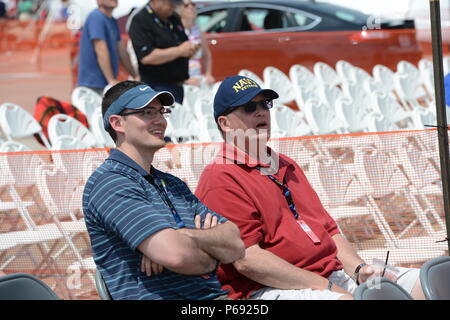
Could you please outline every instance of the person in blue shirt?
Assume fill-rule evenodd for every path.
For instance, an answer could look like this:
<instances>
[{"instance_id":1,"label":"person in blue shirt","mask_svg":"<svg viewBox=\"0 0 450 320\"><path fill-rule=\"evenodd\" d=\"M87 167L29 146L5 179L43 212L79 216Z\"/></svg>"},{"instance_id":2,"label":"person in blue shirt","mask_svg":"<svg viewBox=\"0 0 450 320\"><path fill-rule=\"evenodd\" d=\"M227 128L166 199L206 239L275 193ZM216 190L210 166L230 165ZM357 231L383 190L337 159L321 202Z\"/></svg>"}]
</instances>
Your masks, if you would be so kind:
<instances>
[{"instance_id":1,"label":"person in blue shirt","mask_svg":"<svg viewBox=\"0 0 450 320\"><path fill-rule=\"evenodd\" d=\"M171 110L165 107L174 104L174 96L167 91L157 92L143 82L125 81L117 84L106 92L102 104L104 127L110 134L117 146L87 181L83 195L83 210L97 268L103 277L113 299L167 299L171 300L186 299L225 299L227 292L222 289L215 272L219 263L228 264L244 257L244 246L236 225L210 210L197 199L182 180L170 174L159 171L151 165L155 152L165 146L164 134L167 124L165 117Z\"/></svg>"},{"instance_id":2,"label":"person in blue shirt","mask_svg":"<svg viewBox=\"0 0 450 320\"><path fill-rule=\"evenodd\" d=\"M112 15L113 10L118 6L118 0L97 0L98 8L92 11L87 18L81 33L80 48L80 54L78 78L78 86L83 86L92 89L101 95L105 87L112 86L118 82L119 62L124 66L127 71L136 81L140 78L133 69L125 44L122 43L119 29L117 21Z\"/></svg>"}]
</instances>

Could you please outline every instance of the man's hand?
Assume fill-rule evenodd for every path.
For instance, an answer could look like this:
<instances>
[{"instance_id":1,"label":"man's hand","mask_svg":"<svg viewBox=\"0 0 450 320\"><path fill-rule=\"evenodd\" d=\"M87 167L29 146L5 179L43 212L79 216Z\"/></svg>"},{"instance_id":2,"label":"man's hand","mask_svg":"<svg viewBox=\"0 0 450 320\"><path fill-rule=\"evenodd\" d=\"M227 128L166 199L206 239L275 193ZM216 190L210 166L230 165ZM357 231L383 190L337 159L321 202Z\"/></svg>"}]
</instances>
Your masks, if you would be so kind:
<instances>
[{"instance_id":1,"label":"man's hand","mask_svg":"<svg viewBox=\"0 0 450 320\"><path fill-rule=\"evenodd\" d=\"M160 273L164 270L164 267L163 266L156 263L155 263L144 255L142 258L141 265L141 272L146 273L146 275L150 277L150 276L159 274Z\"/></svg>"},{"instance_id":2,"label":"man's hand","mask_svg":"<svg viewBox=\"0 0 450 320\"><path fill-rule=\"evenodd\" d=\"M208 229L216 226L218 222L218 218L217 217L212 215L209 213L207 213L204 221L203 226L201 226L201 219L200 215L196 215L195 218L195 225L197 229Z\"/></svg>"},{"instance_id":3,"label":"man's hand","mask_svg":"<svg viewBox=\"0 0 450 320\"><path fill-rule=\"evenodd\" d=\"M367 265L363 267L362 267L359 272L359 282L362 283L366 282L368 280L373 277L377 277L382 275L383 271L383 267L375 265ZM386 278L392 281L392 282L396 282L397 281L397 277L391 272L387 270L386 269L384 276Z\"/></svg>"},{"instance_id":4,"label":"man's hand","mask_svg":"<svg viewBox=\"0 0 450 320\"><path fill-rule=\"evenodd\" d=\"M188 58L192 57L198 50L200 48L200 44L196 44L190 41L186 41L184 42L178 46L179 52L179 54L181 57Z\"/></svg>"}]
</instances>

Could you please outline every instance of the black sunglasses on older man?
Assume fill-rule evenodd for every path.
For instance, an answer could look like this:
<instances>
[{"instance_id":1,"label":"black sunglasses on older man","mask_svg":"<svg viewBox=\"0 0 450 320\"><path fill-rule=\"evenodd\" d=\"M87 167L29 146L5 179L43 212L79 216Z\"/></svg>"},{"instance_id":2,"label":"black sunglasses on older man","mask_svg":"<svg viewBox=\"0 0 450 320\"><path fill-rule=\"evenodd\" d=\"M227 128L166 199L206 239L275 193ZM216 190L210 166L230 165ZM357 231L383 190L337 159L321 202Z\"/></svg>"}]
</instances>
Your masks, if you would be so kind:
<instances>
[{"instance_id":1,"label":"black sunglasses on older man","mask_svg":"<svg viewBox=\"0 0 450 320\"><path fill-rule=\"evenodd\" d=\"M255 112L257 108L258 105L262 107L264 110L268 110L272 108L273 106L273 101L271 100L263 100L261 101L250 101L245 104L232 108L228 109L223 115L227 115L238 108L243 108L244 112L249 114Z\"/></svg>"}]
</instances>

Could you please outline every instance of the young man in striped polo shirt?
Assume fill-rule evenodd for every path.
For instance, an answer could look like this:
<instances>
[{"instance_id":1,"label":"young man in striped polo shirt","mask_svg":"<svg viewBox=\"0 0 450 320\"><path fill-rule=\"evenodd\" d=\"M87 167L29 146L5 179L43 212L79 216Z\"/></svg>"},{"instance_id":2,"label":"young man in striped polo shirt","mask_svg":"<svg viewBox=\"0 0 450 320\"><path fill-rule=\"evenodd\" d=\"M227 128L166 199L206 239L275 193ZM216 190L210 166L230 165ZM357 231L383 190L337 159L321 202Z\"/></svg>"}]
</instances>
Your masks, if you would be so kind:
<instances>
[{"instance_id":1,"label":"young man in striped polo shirt","mask_svg":"<svg viewBox=\"0 0 450 320\"><path fill-rule=\"evenodd\" d=\"M174 97L168 92L157 92L142 82L124 81L111 88L105 95L102 105L104 126L114 140L117 147L87 181L83 196L83 209L93 251L93 257L98 269L103 277L113 299L219 299L226 294L216 277L215 271L219 263L230 263L244 256L244 248L238 228L231 222L208 209L191 193L186 184L174 176L157 170L151 165L155 152L165 146L164 135L167 124L164 116L171 111L165 107L174 104Z\"/></svg>"}]
</instances>

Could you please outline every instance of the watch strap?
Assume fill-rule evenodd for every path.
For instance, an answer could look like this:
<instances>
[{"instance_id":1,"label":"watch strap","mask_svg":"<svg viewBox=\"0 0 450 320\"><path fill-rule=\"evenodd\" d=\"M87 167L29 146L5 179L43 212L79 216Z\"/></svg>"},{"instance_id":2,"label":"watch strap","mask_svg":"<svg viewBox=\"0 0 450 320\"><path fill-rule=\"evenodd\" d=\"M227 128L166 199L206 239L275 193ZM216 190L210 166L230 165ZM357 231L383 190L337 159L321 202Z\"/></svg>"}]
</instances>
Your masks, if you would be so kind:
<instances>
[{"instance_id":1,"label":"watch strap","mask_svg":"<svg viewBox=\"0 0 450 320\"><path fill-rule=\"evenodd\" d=\"M366 263L362 263L360 264L356 267L354 272L352 278L356 283L358 285L360 285L359 280L359 273L361 268L367 265Z\"/></svg>"}]
</instances>

